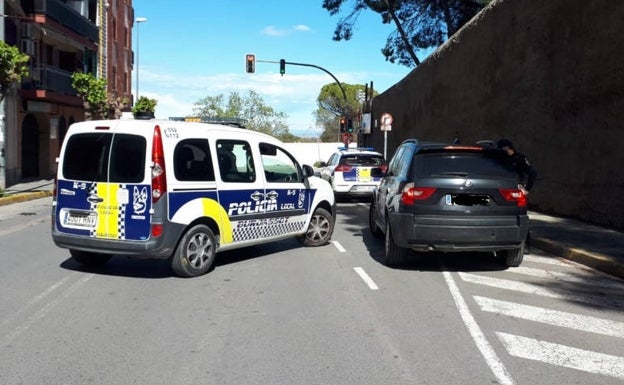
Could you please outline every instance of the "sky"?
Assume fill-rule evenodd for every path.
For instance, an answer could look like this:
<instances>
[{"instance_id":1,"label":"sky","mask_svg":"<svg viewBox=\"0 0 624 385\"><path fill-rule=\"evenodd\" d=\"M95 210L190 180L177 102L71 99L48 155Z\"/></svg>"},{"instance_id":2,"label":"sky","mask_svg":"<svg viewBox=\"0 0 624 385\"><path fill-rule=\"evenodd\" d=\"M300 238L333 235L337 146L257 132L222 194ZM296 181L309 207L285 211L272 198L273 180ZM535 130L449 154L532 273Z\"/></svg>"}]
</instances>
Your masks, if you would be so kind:
<instances>
[{"instance_id":1,"label":"sky","mask_svg":"<svg viewBox=\"0 0 624 385\"><path fill-rule=\"evenodd\" d=\"M381 93L405 77L412 69L388 62L380 52L394 26L382 24L380 16L370 11L361 12L352 40L336 42L332 40L334 30L340 18L349 12L350 8L343 9L341 14L332 16L322 6L322 0L182 0L175 2L160 0L133 0L135 18L148 18L145 22L134 24L132 42L135 55L135 67L132 80L133 94L137 94L137 72L139 95L157 99L156 117L191 116L194 104L204 97L222 95L226 98L234 91L245 97L250 89L257 92L267 105L288 116L286 121L292 134L304 137L317 137L322 130L316 127L313 112L318 108L316 100L323 85L334 82L331 76L316 68L288 65L284 76L279 75L279 63L261 63L283 59L289 62L310 64L322 67L333 74L341 83L373 85L374 89ZM254 74L245 73L245 54L256 54L256 69Z\"/></svg>"}]
</instances>

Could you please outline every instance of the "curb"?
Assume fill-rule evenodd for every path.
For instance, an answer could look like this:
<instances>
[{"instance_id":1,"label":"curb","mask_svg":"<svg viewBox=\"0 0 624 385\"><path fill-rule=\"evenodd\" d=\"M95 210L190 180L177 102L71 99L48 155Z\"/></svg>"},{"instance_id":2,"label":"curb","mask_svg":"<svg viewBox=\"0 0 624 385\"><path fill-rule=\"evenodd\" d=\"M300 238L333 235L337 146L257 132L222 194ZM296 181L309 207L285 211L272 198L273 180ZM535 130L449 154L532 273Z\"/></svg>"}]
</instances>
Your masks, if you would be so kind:
<instances>
[{"instance_id":1,"label":"curb","mask_svg":"<svg viewBox=\"0 0 624 385\"><path fill-rule=\"evenodd\" d=\"M38 192L20 193L16 194L5 197L0 197L0 206L3 206L15 203L23 202L46 197L49 197L53 195L53 191L36 191Z\"/></svg>"},{"instance_id":2,"label":"curb","mask_svg":"<svg viewBox=\"0 0 624 385\"><path fill-rule=\"evenodd\" d=\"M567 246L562 243L545 238L531 236L531 246L549 253L554 254L611 275L624 279L624 265L620 264L616 259L606 255L598 253L593 253L586 250Z\"/></svg>"}]
</instances>

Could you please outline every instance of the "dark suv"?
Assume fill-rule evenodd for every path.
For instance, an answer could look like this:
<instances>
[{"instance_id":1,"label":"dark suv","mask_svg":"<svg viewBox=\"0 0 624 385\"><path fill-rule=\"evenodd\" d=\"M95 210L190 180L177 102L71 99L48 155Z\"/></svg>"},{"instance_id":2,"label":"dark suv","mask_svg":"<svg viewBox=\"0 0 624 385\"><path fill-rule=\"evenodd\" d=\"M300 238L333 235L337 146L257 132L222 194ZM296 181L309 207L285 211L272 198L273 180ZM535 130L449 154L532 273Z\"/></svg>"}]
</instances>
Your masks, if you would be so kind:
<instances>
[{"instance_id":1,"label":"dark suv","mask_svg":"<svg viewBox=\"0 0 624 385\"><path fill-rule=\"evenodd\" d=\"M390 267L404 264L407 250L452 252L463 251L490 251L501 257L505 267L518 266L522 262L529 221L527 214L527 198L518 187L518 175L507 161L506 154L501 150L483 145L470 146L425 142L412 139L403 142L397 149L389 164L387 173L374 193L369 216L369 224L372 234L380 237L385 233L385 251L382 262Z\"/></svg>"}]
</instances>

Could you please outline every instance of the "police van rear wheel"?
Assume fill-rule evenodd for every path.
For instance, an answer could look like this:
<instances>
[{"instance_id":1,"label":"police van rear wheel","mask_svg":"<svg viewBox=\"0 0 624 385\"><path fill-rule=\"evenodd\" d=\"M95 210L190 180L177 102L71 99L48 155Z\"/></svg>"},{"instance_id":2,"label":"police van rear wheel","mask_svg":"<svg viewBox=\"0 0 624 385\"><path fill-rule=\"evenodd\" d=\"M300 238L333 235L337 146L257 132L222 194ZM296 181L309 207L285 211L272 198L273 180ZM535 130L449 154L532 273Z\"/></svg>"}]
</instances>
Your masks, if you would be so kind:
<instances>
[{"instance_id":1,"label":"police van rear wheel","mask_svg":"<svg viewBox=\"0 0 624 385\"><path fill-rule=\"evenodd\" d=\"M334 226L334 219L328 211L322 208L317 208L312 217L306 233L298 238L304 245L309 247L320 246L328 243L332 235Z\"/></svg>"},{"instance_id":2,"label":"police van rear wheel","mask_svg":"<svg viewBox=\"0 0 624 385\"><path fill-rule=\"evenodd\" d=\"M172 269L175 274L182 277L194 277L207 273L212 266L215 258L216 246L215 236L210 228L205 225L200 224L193 227L185 233L177 247L172 259L171 264Z\"/></svg>"},{"instance_id":3,"label":"police van rear wheel","mask_svg":"<svg viewBox=\"0 0 624 385\"><path fill-rule=\"evenodd\" d=\"M78 250L70 250L70 254L74 260L85 266L93 267L103 265L113 256L109 254L104 254L89 252Z\"/></svg>"}]
</instances>

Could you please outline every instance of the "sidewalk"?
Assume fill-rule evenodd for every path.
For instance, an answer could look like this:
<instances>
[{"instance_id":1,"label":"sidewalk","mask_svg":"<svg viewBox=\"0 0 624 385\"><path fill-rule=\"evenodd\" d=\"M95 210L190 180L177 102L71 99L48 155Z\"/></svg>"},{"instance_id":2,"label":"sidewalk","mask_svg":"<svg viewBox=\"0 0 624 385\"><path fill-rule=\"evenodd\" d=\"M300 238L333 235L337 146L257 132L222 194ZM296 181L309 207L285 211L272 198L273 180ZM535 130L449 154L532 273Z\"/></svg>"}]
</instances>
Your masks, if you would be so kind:
<instances>
[{"instance_id":1,"label":"sidewalk","mask_svg":"<svg viewBox=\"0 0 624 385\"><path fill-rule=\"evenodd\" d=\"M589 224L576 220L551 216L535 212L529 212L531 237L530 246L544 251L576 262L624 279L624 232L617 231ZM52 196L53 180L35 180L11 186L5 190L5 197L0 198L0 206L20 202Z\"/></svg>"}]
</instances>

